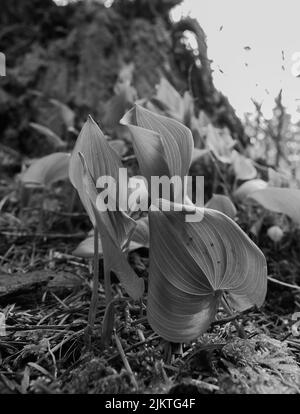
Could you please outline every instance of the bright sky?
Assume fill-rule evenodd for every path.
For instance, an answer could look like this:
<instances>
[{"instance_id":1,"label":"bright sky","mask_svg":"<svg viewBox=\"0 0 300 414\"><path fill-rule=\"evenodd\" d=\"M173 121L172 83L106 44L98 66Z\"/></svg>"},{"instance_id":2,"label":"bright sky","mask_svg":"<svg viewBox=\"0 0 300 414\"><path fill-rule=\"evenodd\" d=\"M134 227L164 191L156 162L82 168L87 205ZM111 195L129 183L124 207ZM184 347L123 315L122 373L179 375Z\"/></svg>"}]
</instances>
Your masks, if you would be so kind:
<instances>
[{"instance_id":1,"label":"bright sky","mask_svg":"<svg viewBox=\"0 0 300 414\"><path fill-rule=\"evenodd\" d=\"M207 36L209 58L213 60L215 86L227 96L239 115L247 111L252 112L253 108L251 97L263 103L263 110L266 117L270 117L275 97L281 88L283 89L283 100L288 109L292 113L294 121L300 119L300 112L296 112L300 104L300 78L292 74L292 69L296 62L300 62L300 0L184 0L184 2L174 10L173 17L177 20L183 15L189 15L198 19ZM299 55L294 57L295 61L291 59L298 51ZM286 60L282 61L282 51ZM249 46L251 50L244 50ZM220 73L219 68L225 73ZM285 70L281 69L284 64Z\"/></svg>"}]
</instances>

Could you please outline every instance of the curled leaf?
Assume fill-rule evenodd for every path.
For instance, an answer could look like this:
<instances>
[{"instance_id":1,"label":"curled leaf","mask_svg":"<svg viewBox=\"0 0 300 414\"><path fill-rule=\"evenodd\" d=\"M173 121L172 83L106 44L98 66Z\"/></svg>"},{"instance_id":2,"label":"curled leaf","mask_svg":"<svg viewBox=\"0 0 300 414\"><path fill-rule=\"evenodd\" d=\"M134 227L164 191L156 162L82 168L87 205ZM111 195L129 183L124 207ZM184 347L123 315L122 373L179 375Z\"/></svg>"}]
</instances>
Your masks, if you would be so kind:
<instances>
[{"instance_id":1,"label":"curled leaf","mask_svg":"<svg viewBox=\"0 0 300 414\"><path fill-rule=\"evenodd\" d=\"M151 176L161 176L166 175L170 177L180 176L183 183L183 177L187 175L191 164L193 149L193 138L190 130L183 125L173 119L153 113L145 108L135 105L123 118L121 122L127 125L132 134L133 140L134 150L138 160L141 171L150 184L151 180Z\"/></svg>"},{"instance_id":2,"label":"curled leaf","mask_svg":"<svg viewBox=\"0 0 300 414\"><path fill-rule=\"evenodd\" d=\"M90 202L83 184L83 177L84 173L82 163L78 155L80 153L83 155L89 171L95 183L100 176L109 176L118 181L119 174L119 170L122 166L121 160L119 156L111 146L98 126L90 116L83 127L77 140L71 156L70 162L69 173L70 181L77 190L80 198L93 224L94 222L94 214L91 207Z\"/></svg>"},{"instance_id":3,"label":"curled leaf","mask_svg":"<svg viewBox=\"0 0 300 414\"><path fill-rule=\"evenodd\" d=\"M213 194L213 197L207 202L205 207L211 209L219 211L223 213L232 219L236 218L237 211L234 205L230 199L230 198L224 195L217 194Z\"/></svg>"},{"instance_id":4,"label":"curled leaf","mask_svg":"<svg viewBox=\"0 0 300 414\"><path fill-rule=\"evenodd\" d=\"M127 293L135 300L139 299L142 295L144 291L144 283L143 279L138 277L134 271L130 266L122 250L123 246L127 241L135 227L135 222L123 212L119 211L114 212L108 211L100 211L96 205L98 193L95 184L86 164L84 156L80 152L80 158L83 165L83 188L86 193L94 219L95 224L97 227L100 235L103 252L104 267L106 271L110 272L112 271L116 274Z\"/></svg>"}]
</instances>

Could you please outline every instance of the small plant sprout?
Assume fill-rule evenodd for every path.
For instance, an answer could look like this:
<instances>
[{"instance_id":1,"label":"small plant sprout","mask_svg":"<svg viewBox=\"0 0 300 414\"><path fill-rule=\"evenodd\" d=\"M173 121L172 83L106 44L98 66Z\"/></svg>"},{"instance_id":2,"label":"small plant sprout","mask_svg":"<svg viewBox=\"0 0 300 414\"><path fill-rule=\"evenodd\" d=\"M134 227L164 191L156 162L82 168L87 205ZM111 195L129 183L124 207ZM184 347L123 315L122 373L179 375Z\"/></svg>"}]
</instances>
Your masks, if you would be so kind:
<instances>
[{"instance_id":1,"label":"small plant sprout","mask_svg":"<svg viewBox=\"0 0 300 414\"><path fill-rule=\"evenodd\" d=\"M71 157L69 173L71 182L77 190L80 198L89 216L94 228L94 273L92 299L89 314L89 327L92 328L94 324L97 306L99 279L98 269L99 255L98 236L100 235L103 252L104 282L107 307L113 299L111 289L110 275L112 270L118 276L124 288L131 297L136 300L142 296L144 289L144 282L135 273L126 260L122 248L128 244L136 225L135 221L122 211L99 211L96 205L98 192L96 182L100 176L109 176L118 179L119 170L122 166L120 158L110 146L97 124L90 117L82 128ZM111 333L112 325L109 330Z\"/></svg>"}]
</instances>

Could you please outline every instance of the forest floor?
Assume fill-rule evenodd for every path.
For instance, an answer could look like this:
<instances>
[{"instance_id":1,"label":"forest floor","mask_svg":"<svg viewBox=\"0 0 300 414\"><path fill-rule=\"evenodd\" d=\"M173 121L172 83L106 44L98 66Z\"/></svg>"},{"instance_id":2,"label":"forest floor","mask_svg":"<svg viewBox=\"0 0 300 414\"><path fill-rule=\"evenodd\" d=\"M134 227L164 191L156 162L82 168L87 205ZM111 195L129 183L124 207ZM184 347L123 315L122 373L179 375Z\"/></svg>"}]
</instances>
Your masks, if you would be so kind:
<instances>
[{"instance_id":1,"label":"forest floor","mask_svg":"<svg viewBox=\"0 0 300 414\"><path fill-rule=\"evenodd\" d=\"M0 300L0 311L5 314L5 326L0 329L0 393L218 393L300 393L300 337L297 329L295 312L300 312L300 290L269 281L267 301L261 310L253 309L231 318L220 312L208 332L193 343L172 349L155 334L147 322L146 313L146 297L141 303L123 302L118 303L114 335L110 346L103 350L100 339L101 327L105 309L103 288L100 283L99 302L95 328L89 344L86 338L87 319L91 293L91 263L71 254L89 229L88 220L81 212L66 212L71 189L68 185L57 185L51 193L35 191L28 208L20 206L16 180L5 176L0 183ZM267 257L270 276L285 283L294 284L300 273L299 236L297 240L285 239L280 246L272 246L268 240L262 240L260 245ZM148 252L145 248L130 253L130 262L138 274L147 281ZM116 297L123 297L123 292L116 282L113 286ZM243 227L244 214L239 211L239 220ZM118 338L124 351L124 356L116 344Z\"/></svg>"}]
</instances>

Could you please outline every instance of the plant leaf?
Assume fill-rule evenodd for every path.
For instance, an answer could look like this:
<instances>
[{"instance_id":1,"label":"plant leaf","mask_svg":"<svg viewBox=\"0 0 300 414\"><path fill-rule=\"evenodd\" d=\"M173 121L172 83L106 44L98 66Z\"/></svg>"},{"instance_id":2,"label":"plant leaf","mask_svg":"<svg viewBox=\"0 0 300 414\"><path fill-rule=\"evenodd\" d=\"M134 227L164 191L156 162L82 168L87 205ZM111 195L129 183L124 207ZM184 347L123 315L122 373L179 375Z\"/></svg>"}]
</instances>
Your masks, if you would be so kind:
<instances>
[{"instance_id":1,"label":"plant leaf","mask_svg":"<svg viewBox=\"0 0 300 414\"><path fill-rule=\"evenodd\" d=\"M132 134L134 151L136 155L142 175L147 179L149 187L150 189L151 176L161 176L165 175L169 176L169 171L167 163L164 156L164 151L159 134L147 129L137 126L136 114L134 108L125 114L121 121L122 124L126 125Z\"/></svg>"},{"instance_id":2,"label":"plant leaf","mask_svg":"<svg viewBox=\"0 0 300 414\"><path fill-rule=\"evenodd\" d=\"M22 183L27 186L47 186L55 182L68 178L68 173L69 165L71 154L65 153L57 152L41 158L33 162L28 168L20 177Z\"/></svg>"},{"instance_id":3,"label":"plant leaf","mask_svg":"<svg viewBox=\"0 0 300 414\"><path fill-rule=\"evenodd\" d=\"M149 235L148 218L143 218L136 221L136 226L133 232L131 240L128 247L128 252L144 247L149 247ZM94 255L94 241L93 230L87 238L80 243L72 253L73 255L85 258L92 258ZM99 240L99 254L102 255L103 253L101 238Z\"/></svg>"},{"instance_id":4,"label":"plant leaf","mask_svg":"<svg viewBox=\"0 0 300 414\"><path fill-rule=\"evenodd\" d=\"M118 124L120 120L127 110L131 107L133 103L136 99L136 90L131 86L127 84L120 84L118 94L115 95L107 102L105 112L103 119L103 123L106 127L111 129L115 128Z\"/></svg>"},{"instance_id":5,"label":"plant leaf","mask_svg":"<svg viewBox=\"0 0 300 414\"><path fill-rule=\"evenodd\" d=\"M156 96L155 94L154 100L158 101L163 104L165 112L170 116L181 122L183 121L184 115L184 100L177 91L170 83L166 78L162 77L159 84L157 86Z\"/></svg>"},{"instance_id":6,"label":"plant leaf","mask_svg":"<svg viewBox=\"0 0 300 414\"><path fill-rule=\"evenodd\" d=\"M50 102L59 109L61 117L65 125L68 129L74 129L75 123L75 113L70 107L63 103L55 99L50 99Z\"/></svg>"},{"instance_id":7,"label":"plant leaf","mask_svg":"<svg viewBox=\"0 0 300 414\"><path fill-rule=\"evenodd\" d=\"M136 221L136 226L132 235L132 237L131 241L137 243L142 247L148 247L149 245L149 224L148 217L144 217Z\"/></svg>"},{"instance_id":8,"label":"plant leaf","mask_svg":"<svg viewBox=\"0 0 300 414\"><path fill-rule=\"evenodd\" d=\"M135 224L134 220L130 219L126 214L120 211L115 212L107 211L99 211L96 206L97 192L93 179L89 172L83 155L80 153L81 162L83 163L83 187L87 194L97 227L100 235L103 252L104 267L110 271L114 271L127 293L135 300L139 299L142 295L144 291L144 282L142 278L139 278L130 266L122 250L122 245L126 240L134 228Z\"/></svg>"},{"instance_id":9,"label":"plant leaf","mask_svg":"<svg viewBox=\"0 0 300 414\"><path fill-rule=\"evenodd\" d=\"M232 149L236 142L231 138L230 134L226 132L222 134L222 132L214 127L210 123L206 128L206 142L207 148L213 152L217 159L224 163L232 163Z\"/></svg>"},{"instance_id":10,"label":"plant leaf","mask_svg":"<svg viewBox=\"0 0 300 414\"><path fill-rule=\"evenodd\" d=\"M154 113L137 105L135 105L125 116L122 120L122 123L127 124L133 134L134 148L142 173L147 179L149 184L149 178L154 175L163 176L161 175L179 176L183 179L188 173L192 158L193 148L193 138L190 130L180 123L172 119ZM168 172L166 175L166 163ZM146 170L145 175L142 169Z\"/></svg>"},{"instance_id":11,"label":"plant leaf","mask_svg":"<svg viewBox=\"0 0 300 414\"><path fill-rule=\"evenodd\" d=\"M236 218L237 211L234 205L230 199L230 198L224 195L217 194L213 194L213 197L206 203L205 207L211 209L219 211L223 213L232 219Z\"/></svg>"},{"instance_id":12,"label":"plant leaf","mask_svg":"<svg viewBox=\"0 0 300 414\"><path fill-rule=\"evenodd\" d=\"M110 146L113 148L120 157L124 156L128 150L127 146L124 140L118 139L113 140L109 141Z\"/></svg>"},{"instance_id":13,"label":"plant leaf","mask_svg":"<svg viewBox=\"0 0 300 414\"><path fill-rule=\"evenodd\" d=\"M257 174L257 171L253 164L251 159L247 158L241 154L237 151L233 151L232 156L233 154L233 166L235 174L237 180L244 180L242 181L250 180L255 178Z\"/></svg>"},{"instance_id":14,"label":"plant leaf","mask_svg":"<svg viewBox=\"0 0 300 414\"><path fill-rule=\"evenodd\" d=\"M77 140L71 156L70 162L69 173L70 181L77 190L80 198L93 224L94 224L94 215L85 189L83 185L83 166L77 153L83 154L88 170L93 178L94 182L100 177L106 175L114 178L118 183L119 174L119 170L122 166L121 159L111 146L98 126L90 116L82 128L82 129Z\"/></svg>"},{"instance_id":15,"label":"plant leaf","mask_svg":"<svg viewBox=\"0 0 300 414\"><path fill-rule=\"evenodd\" d=\"M65 148L67 144L60 138L57 134L47 127L39 124L38 123L30 122L29 125L35 130L44 136L53 147L55 149L61 149Z\"/></svg>"},{"instance_id":16,"label":"plant leaf","mask_svg":"<svg viewBox=\"0 0 300 414\"><path fill-rule=\"evenodd\" d=\"M288 177L287 177L271 168L268 168L268 185L271 187L285 187L288 183Z\"/></svg>"},{"instance_id":17,"label":"plant leaf","mask_svg":"<svg viewBox=\"0 0 300 414\"><path fill-rule=\"evenodd\" d=\"M209 151L208 149L204 149L194 148L193 150L192 163L196 162L197 161L201 158L209 153Z\"/></svg>"},{"instance_id":18,"label":"plant leaf","mask_svg":"<svg viewBox=\"0 0 300 414\"><path fill-rule=\"evenodd\" d=\"M234 197L239 201L245 201L250 194L258 190L265 189L268 185L269 184L265 181L260 179L253 179L255 180L251 180L247 181L240 186L238 188L234 193Z\"/></svg>"},{"instance_id":19,"label":"plant leaf","mask_svg":"<svg viewBox=\"0 0 300 414\"><path fill-rule=\"evenodd\" d=\"M199 222L185 222L185 215L192 210L200 210L192 206L183 206L184 211L164 211L152 208L149 213L150 235L150 260L149 281L148 314L149 323L156 332L166 340L174 342L185 342L195 339L206 330L215 315L219 298L222 292L227 292L238 310L243 310L252 305L260 306L264 301L267 283L266 262L264 255L240 228L228 217L220 212L209 209L204 209L204 218Z\"/></svg>"},{"instance_id":20,"label":"plant leaf","mask_svg":"<svg viewBox=\"0 0 300 414\"><path fill-rule=\"evenodd\" d=\"M262 190L257 191L253 192L249 195L249 198L255 201L264 207L264 208L273 212L284 214L291 218L296 224L300 225L300 189L269 187Z\"/></svg>"}]
</instances>

